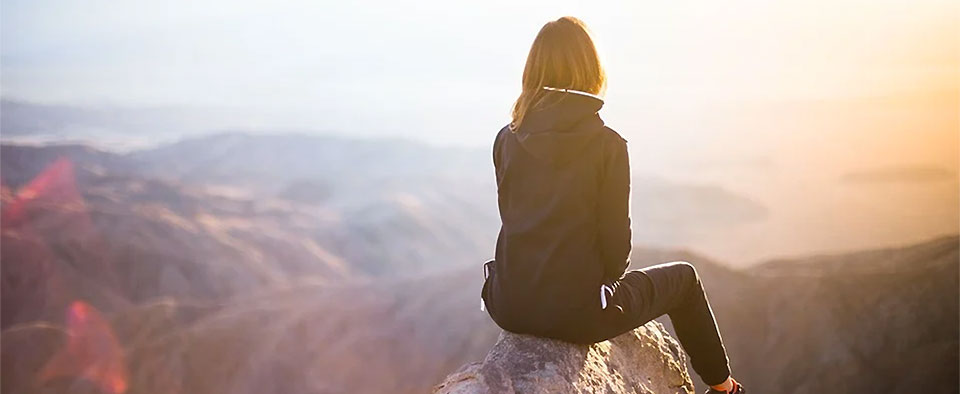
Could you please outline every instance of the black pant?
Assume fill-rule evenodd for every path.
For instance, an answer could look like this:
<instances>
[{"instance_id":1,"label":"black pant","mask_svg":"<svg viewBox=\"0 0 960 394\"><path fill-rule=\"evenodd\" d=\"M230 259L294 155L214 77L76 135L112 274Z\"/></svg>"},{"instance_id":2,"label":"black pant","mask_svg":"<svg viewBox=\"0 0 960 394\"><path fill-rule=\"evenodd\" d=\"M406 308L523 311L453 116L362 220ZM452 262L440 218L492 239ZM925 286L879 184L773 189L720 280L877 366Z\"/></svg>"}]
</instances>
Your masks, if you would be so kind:
<instances>
[{"instance_id":1,"label":"black pant","mask_svg":"<svg viewBox=\"0 0 960 394\"><path fill-rule=\"evenodd\" d=\"M686 262L672 262L626 272L619 280L612 284L613 296L607 296L607 308L601 309L600 290L598 286L596 302L582 310L578 308L558 315L547 311L542 307L511 312L489 310L491 317L504 329L519 333L553 338L570 342L586 344L603 341L627 332L663 315L669 315L680 343L689 356L694 369L704 382L710 385L722 383L730 374L727 356L712 312L698 274L693 266ZM484 266L485 274L497 275L491 261ZM484 286L484 295L488 288L489 279Z\"/></svg>"},{"instance_id":2,"label":"black pant","mask_svg":"<svg viewBox=\"0 0 960 394\"><path fill-rule=\"evenodd\" d=\"M608 298L608 307L601 313L601 317L593 328L600 337L610 338L638 327L664 314L669 315L679 341L691 360L691 364L698 375L709 385L721 384L730 374L727 356L710 306L698 274L693 266L686 262L672 262L626 272L616 285L613 296Z\"/></svg>"}]
</instances>

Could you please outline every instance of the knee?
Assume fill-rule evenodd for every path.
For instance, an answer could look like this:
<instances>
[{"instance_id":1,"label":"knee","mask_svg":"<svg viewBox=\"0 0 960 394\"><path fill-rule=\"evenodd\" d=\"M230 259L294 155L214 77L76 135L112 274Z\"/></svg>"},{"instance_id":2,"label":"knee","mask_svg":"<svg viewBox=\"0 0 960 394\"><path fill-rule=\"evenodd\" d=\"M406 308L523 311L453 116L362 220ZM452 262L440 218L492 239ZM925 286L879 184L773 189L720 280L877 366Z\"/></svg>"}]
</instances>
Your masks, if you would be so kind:
<instances>
[{"instance_id":1,"label":"knee","mask_svg":"<svg viewBox=\"0 0 960 394\"><path fill-rule=\"evenodd\" d=\"M672 264L677 266L681 271L683 271L685 276L698 277L698 273L694 265L688 262L684 261L677 261Z\"/></svg>"},{"instance_id":2,"label":"knee","mask_svg":"<svg viewBox=\"0 0 960 394\"><path fill-rule=\"evenodd\" d=\"M701 280L699 274L694 265L688 262L684 261L678 261L673 263L679 268L677 268L682 274L683 279L697 286L701 286Z\"/></svg>"}]
</instances>

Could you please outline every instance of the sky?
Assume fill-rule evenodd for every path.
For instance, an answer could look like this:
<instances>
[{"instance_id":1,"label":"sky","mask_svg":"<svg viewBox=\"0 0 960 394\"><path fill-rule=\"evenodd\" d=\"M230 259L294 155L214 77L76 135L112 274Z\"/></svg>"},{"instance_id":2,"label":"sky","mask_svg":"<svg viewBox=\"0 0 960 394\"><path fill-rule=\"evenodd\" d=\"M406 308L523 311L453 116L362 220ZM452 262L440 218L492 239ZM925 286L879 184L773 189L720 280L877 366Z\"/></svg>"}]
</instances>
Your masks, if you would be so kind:
<instances>
[{"instance_id":1,"label":"sky","mask_svg":"<svg viewBox=\"0 0 960 394\"><path fill-rule=\"evenodd\" d=\"M5 99L79 107L131 109L153 114L170 114L171 137L228 129L265 133L298 131L366 138L404 138L441 146L452 145L489 148L497 131L509 121L509 109L517 94L528 48L544 22L566 15L578 16L591 28L607 70L609 84L601 116L629 142L632 174L697 185L715 185L763 204L771 212L765 224L736 229L743 244L730 245L726 238L706 236L697 247L742 256L768 249L783 254L875 246L958 232L960 152L960 2L949 0L656 1L413 1L194 1L0 0L0 95ZM852 173L946 173L946 180L851 186L841 181ZM177 123L174 118L181 112L200 122Z\"/></svg>"},{"instance_id":2,"label":"sky","mask_svg":"<svg viewBox=\"0 0 960 394\"><path fill-rule=\"evenodd\" d=\"M673 127L656 114L710 113L744 105L768 105L799 100L837 100L941 94L958 91L960 34L957 2L932 0L906 1L673 2L509 1L459 2L428 0L408 3L388 1L351 2L217 1L124 1L2 0L0 7L0 89L3 97L36 102L85 106L156 107L210 111L217 127L265 130L294 129L363 136L400 136L441 144L484 145L507 120L510 104L517 94L527 50L542 23L563 15L579 16L591 27L608 70L610 83L604 115L609 123L623 125L625 137L645 137L642 128Z\"/></svg>"}]
</instances>

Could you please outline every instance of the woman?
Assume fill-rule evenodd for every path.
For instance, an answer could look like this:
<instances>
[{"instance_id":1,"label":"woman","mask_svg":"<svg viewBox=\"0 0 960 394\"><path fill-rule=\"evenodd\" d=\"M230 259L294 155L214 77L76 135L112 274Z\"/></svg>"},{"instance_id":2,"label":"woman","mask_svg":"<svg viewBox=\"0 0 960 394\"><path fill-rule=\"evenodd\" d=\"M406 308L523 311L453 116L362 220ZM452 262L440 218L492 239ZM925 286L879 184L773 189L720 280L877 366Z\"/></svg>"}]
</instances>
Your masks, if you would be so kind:
<instances>
[{"instance_id":1,"label":"woman","mask_svg":"<svg viewBox=\"0 0 960 394\"><path fill-rule=\"evenodd\" d=\"M605 75L591 38L584 24L576 18L564 17L543 26L531 47L523 75L522 91L513 108L512 122L498 133L493 148L502 225L497 242L495 259L485 265L486 279L481 297L493 320L505 330L580 343L594 343L617 336L668 313L697 374L712 387L710 393L744 393L743 389L730 375L728 361L714 318L694 266L684 262L670 263L627 272L631 247L629 209L630 175L626 141L603 123L598 113L604 102L598 97L605 91Z\"/></svg>"}]
</instances>

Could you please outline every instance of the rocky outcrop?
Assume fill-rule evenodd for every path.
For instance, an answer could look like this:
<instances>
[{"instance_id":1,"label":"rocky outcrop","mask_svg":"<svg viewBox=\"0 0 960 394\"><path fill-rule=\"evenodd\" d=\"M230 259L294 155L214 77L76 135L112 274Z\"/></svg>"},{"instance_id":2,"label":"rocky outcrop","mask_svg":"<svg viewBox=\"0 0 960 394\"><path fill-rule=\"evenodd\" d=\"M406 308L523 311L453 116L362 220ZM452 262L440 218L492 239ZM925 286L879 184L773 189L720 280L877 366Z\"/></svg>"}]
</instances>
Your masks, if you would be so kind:
<instances>
[{"instance_id":1,"label":"rocky outcrop","mask_svg":"<svg viewBox=\"0 0 960 394\"><path fill-rule=\"evenodd\" d=\"M693 385L685 365L685 357L679 345L666 331L660 323L654 321L610 340L592 345L576 345L560 341L504 332L483 361L469 364L447 377L444 382L434 387L434 394L529 393L632 393L656 394L693 393Z\"/></svg>"}]
</instances>

